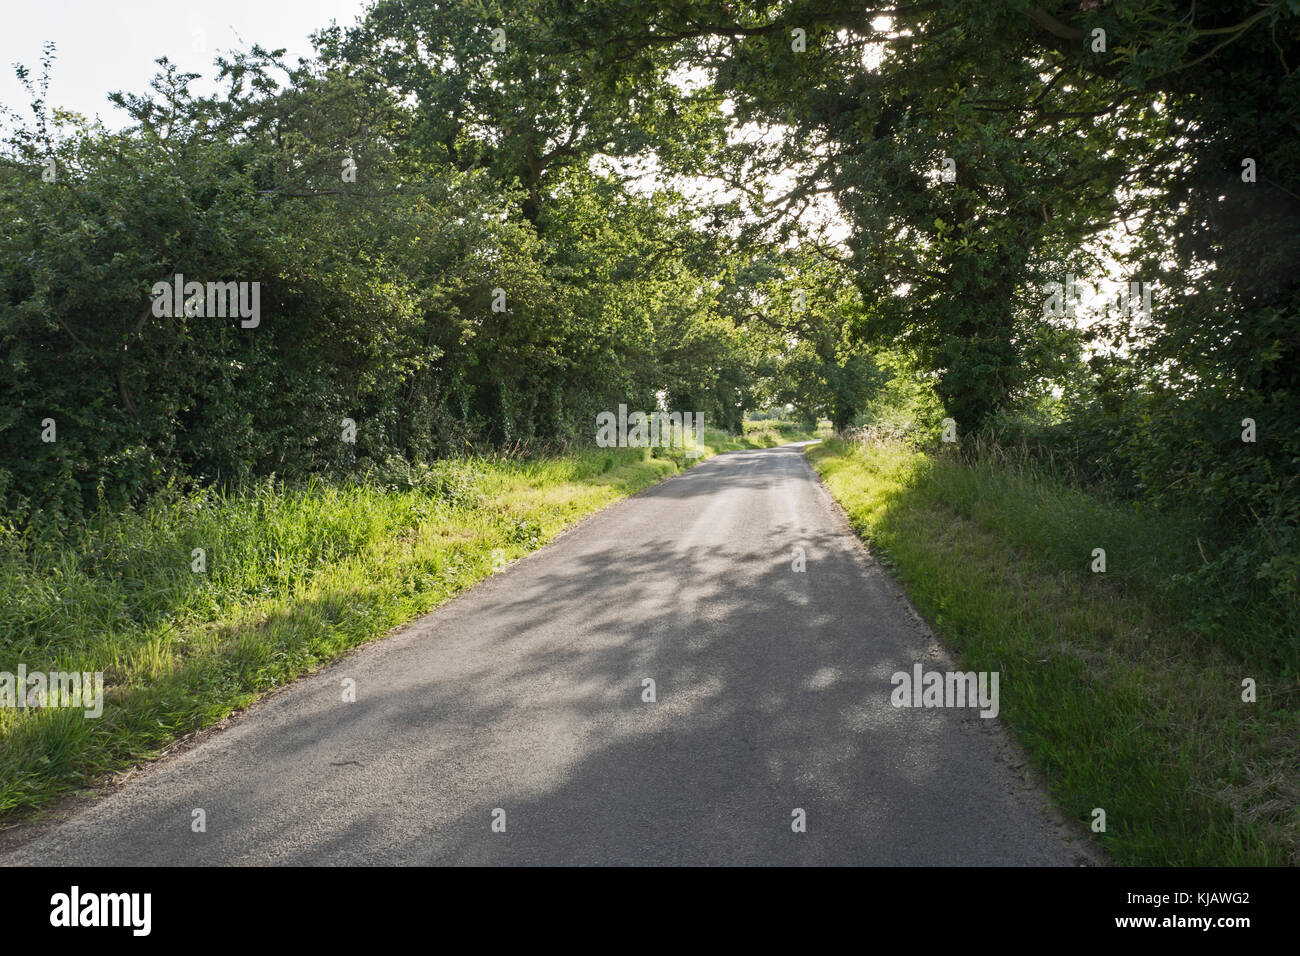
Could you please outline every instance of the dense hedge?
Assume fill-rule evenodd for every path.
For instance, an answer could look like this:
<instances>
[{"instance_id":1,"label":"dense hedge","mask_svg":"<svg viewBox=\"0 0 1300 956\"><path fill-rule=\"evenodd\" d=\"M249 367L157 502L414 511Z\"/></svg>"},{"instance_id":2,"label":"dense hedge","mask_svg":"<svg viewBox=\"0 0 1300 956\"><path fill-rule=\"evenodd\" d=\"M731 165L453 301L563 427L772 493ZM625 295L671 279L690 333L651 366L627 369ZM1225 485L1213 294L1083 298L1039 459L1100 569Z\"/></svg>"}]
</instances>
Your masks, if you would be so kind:
<instances>
[{"instance_id":1,"label":"dense hedge","mask_svg":"<svg viewBox=\"0 0 1300 956\"><path fill-rule=\"evenodd\" d=\"M684 258L705 241L679 219L671 197L634 196L592 173L574 170L532 222L521 215L521 194L482 168L458 169L405 149L411 116L384 87L345 70L302 72L270 93L265 68L239 60L226 75L261 80L210 101L189 97L186 77L166 66L151 98L123 100L138 122L119 133L72 123L56 134L42 107L10 133L0 169L0 352L6 371L0 379L0 500L10 521L70 521L99 499L116 506L172 482L225 483L273 473L286 478L402 456L413 461L464 450L467 445L590 440L596 413L623 404L652 409L664 388L718 425L738 416L736 402L718 403L719 381L743 385L735 335ZM188 281L258 283L259 320L155 313L152 288L180 273ZM648 257L667 238L674 255Z\"/></svg>"}]
</instances>

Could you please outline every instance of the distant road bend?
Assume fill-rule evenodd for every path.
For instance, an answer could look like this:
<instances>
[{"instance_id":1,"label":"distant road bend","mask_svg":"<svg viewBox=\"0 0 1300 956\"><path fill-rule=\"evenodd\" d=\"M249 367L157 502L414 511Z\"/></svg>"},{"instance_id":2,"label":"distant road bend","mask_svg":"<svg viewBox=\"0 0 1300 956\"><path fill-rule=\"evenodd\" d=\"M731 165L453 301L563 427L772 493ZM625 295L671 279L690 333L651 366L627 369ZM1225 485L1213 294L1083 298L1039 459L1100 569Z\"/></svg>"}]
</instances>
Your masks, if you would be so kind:
<instances>
[{"instance_id":1,"label":"distant road bend","mask_svg":"<svg viewBox=\"0 0 1300 956\"><path fill-rule=\"evenodd\" d=\"M4 864L620 864L1079 865L1086 858L1041 791L1021 779L1003 735L973 710L894 708L890 675L914 667L953 668L891 581L871 560L796 445L720 455L611 507L424 618L269 697L232 723L7 853ZM343 679L356 680L356 703L342 702ZM805 551L806 571L793 571L794 549ZM206 833L191 826L197 809L205 811Z\"/></svg>"}]
</instances>

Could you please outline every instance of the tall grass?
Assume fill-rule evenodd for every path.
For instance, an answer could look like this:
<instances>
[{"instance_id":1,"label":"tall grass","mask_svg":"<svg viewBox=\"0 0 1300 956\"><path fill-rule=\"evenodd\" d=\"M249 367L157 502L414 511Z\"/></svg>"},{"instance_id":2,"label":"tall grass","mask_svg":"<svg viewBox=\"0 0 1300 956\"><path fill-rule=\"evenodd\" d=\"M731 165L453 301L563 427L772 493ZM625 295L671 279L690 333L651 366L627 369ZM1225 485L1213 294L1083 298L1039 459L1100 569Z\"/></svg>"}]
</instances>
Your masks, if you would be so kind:
<instances>
[{"instance_id":1,"label":"tall grass","mask_svg":"<svg viewBox=\"0 0 1300 956\"><path fill-rule=\"evenodd\" d=\"M830 433L830 424L827 420L820 422L817 427L811 429L800 423L778 419L770 419L758 421L745 421L743 428L743 440L753 447L772 447L792 442L810 440L827 437Z\"/></svg>"},{"instance_id":2,"label":"tall grass","mask_svg":"<svg viewBox=\"0 0 1300 956\"><path fill-rule=\"evenodd\" d=\"M645 449L614 449L535 459L471 458L418 466L394 463L353 479L289 485L271 480L235 491L165 496L127 513L102 510L68 534L0 531L0 671L103 671L106 704L101 719L87 719L81 710L0 708L0 815L29 809L157 752L179 736L217 721L261 694L429 610L492 572L494 566L539 547L572 521L678 470L679 463ZM195 549L204 549L206 568L196 572Z\"/></svg>"},{"instance_id":3,"label":"tall grass","mask_svg":"<svg viewBox=\"0 0 1300 956\"><path fill-rule=\"evenodd\" d=\"M682 448L580 450L554 454L473 456L417 465L396 459L349 478L289 484L271 480L233 490L164 495L127 512L103 508L67 532L0 527L0 670L104 672L105 702L103 717L88 720L81 710L0 708L0 816L27 811L150 756L186 733L211 725L270 690L426 612L512 559L540 547L574 521L717 452L780 443L775 430L749 438L707 429L693 457ZM203 570L196 570L196 548L203 551Z\"/></svg>"},{"instance_id":4,"label":"tall grass","mask_svg":"<svg viewBox=\"0 0 1300 956\"><path fill-rule=\"evenodd\" d=\"M1201 595L1188 592L1185 571L1199 560L1196 516L1152 513L1078 489L1020 461L982 453L966 463L954 456L928 455L895 442L850 444L836 439L808 453L874 553L897 576L914 602L971 669L1001 672L1001 718L1016 732L1064 808L1086 825L1097 808L1106 810L1107 830L1095 835L1117 861L1138 864L1300 864L1300 688L1289 670L1245 640L1238 647L1206 639L1195 627ZM1106 572L1092 572L1094 548L1106 549ZM1245 678L1256 681L1257 701L1242 700Z\"/></svg>"}]
</instances>

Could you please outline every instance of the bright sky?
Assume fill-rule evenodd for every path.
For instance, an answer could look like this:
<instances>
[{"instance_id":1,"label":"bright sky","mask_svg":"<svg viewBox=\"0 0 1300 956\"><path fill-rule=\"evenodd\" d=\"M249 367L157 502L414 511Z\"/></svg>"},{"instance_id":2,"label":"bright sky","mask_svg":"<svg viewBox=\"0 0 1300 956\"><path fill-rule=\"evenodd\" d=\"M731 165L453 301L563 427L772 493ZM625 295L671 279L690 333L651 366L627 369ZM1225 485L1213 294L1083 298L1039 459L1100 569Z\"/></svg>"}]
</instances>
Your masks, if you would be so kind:
<instances>
[{"instance_id":1,"label":"bright sky","mask_svg":"<svg viewBox=\"0 0 1300 956\"><path fill-rule=\"evenodd\" d=\"M291 60L312 53L307 34L335 20L344 25L352 23L369 4L362 0L98 0L27 0L5 4L0 41L0 102L27 116L29 100L13 73L13 64L19 61L31 69L34 80L39 78L39 63L43 44L52 39L57 47L50 88L50 105L101 116L108 127L122 127L125 117L106 100L111 91L145 92L157 68L153 61L164 54L182 68L208 78L213 72L212 59L218 52L259 43L268 48L286 47ZM209 85L196 83L195 92L208 92Z\"/></svg>"}]
</instances>

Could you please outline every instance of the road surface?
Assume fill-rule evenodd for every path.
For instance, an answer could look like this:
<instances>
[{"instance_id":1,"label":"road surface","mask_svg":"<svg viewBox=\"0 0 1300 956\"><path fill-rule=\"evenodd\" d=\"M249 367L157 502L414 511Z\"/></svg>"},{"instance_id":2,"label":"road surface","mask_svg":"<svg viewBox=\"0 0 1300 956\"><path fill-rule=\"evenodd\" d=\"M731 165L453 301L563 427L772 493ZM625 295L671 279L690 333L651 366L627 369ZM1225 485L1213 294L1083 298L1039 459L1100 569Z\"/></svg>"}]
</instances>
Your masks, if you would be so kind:
<instances>
[{"instance_id":1,"label":"road surface","mask_svg":"<svg viewBox=\"0 0 1300 956\"><path fill-rule=\"evenodd\" d=\"M603 511L408 627L274 694L191 748L165 759L5 853L5 864L300 864L618 864L1079 865L1089 851L1016 767L1024 762L997 723L961 708L895 708L890 702L894 672L953 668L938 644L862 546L797 446L719 455ZM347 678L355 680L356 702L343 701ZM794 571L795 548L804 548L805 571Z\"/></svg>"}]
</instances>

